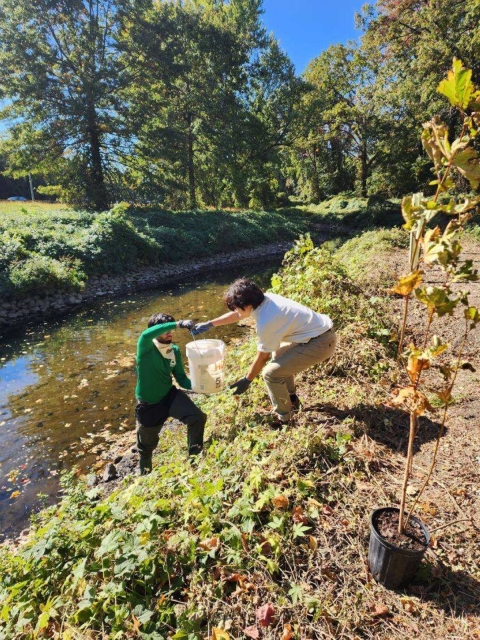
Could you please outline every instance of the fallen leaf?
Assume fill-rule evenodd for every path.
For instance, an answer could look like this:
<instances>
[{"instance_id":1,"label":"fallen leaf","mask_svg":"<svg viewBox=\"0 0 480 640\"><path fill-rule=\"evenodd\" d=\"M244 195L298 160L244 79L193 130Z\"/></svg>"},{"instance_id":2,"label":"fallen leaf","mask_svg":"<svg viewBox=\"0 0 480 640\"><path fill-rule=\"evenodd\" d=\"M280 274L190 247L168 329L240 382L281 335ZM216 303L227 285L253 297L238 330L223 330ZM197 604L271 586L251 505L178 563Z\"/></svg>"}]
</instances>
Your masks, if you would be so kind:
<instances>
[{"instance_id":1,"label":"fallen leaf","mask_svg":"<svg viewBox=\"0 0 480 640\"><path fill-rule=\"evenodd\" d=\"M419 488L412 486L414 485L408 485L406 491L407 494L411 496L413 496L417 494L419 490L417 489Z\"/></svg>"},{"instance_id":2,"label":"fallen leaf","mask_svg":"<svg viewBox=\"0 0 480 640\"><path fill-rule=\"evenodd\" d=\"M139 621L132 612L133 625L133 629L136 634L139 634L140 629L140 625L141 626Z\"/></svg>"},{"instance_id":3,"label":"fallen leaf","mask_svg":"<svg viewBox=\"0 0 480 640\"><path fill-rule=\"evenodd\" d=\"M322 506L322 514L325 516L329 516L333 514L334 512L332 508L328 505L324 504Z\"/></svg>"},{"instance_id":4,"label":"fallen leaf","mask_svg":"<svg viewBox=\"0 0 480 640\"><path fill-rule=\"evenodd\" d=\"M227 631L226 631L222 629L213 627L212 630L211 640L230 640L230 636Z\"/></svg>"},{"instance_id":5,"label":"fallen leaf","mask_svg":"<svg viewBox=\"0 0 480 640\"><path fill-rule=\"evenodd\" d=\"M427 503L420 504L419 507L421 510L433 516L437 514L437 509L435 505L429 502L425 502Z\"/></svg>"},{"instance_id":6,"label":"fallen leaf","mask_svg":"<svg viewBox=\"0 0 480 640\"><path fill-rule=\"evenodd\" d=\"M407 598L401 598L401 602L404 610L410 613L412 613L416 611L416 607L414 602L411 599Z\"/></svg>"},{"instance_id":7,"label":"fallen leaf","mask_svg":"<svg viewBox=\"0 0 480 640\"><path fill-rule=\"evenodd\" d=\"M318 543L315 537L310 535L308 537L308 545L311 550L315 551L318 547Z\"/></svg>"},{"instance_id":8,"label":"fallen leaf","mask_svg":"<svg viewBox=\"0 0 480 640\"><path fill-rule=\"evenodd\" d=\"M205 550L209 550L218 549L220 545L220 540L216 537L212 537L212 538L204 540L199 543L199 547Z\"/></svg>"},{"instance_id":9,"label":"fallen leaf","mask_svg":"<svg viewBox=\"0 0 480 640\"><path fill-rule=\"evenodd\" d=\"M258 622L261 627L266 627L270 625L272 621L275 611L274 607L272 603L268 603L256 610L256 615Z\"/></svg>"},{"instance_id":10,"label":"fallen leaf","mask_svg":"<svg viewBox=\"0 0 480 640\"><path fill-rule=\"evenodd\" d=\"M381 602L375 604L370 607L372 617L377 618L385 617L391 613L389 609L386 605Z\"/></svg>"},{"instance_id":11,"label":"fallen leaf","mask_svg":"<svg viewBox=\"0 0 480 640\"><path fill-rule=\"evenodd\" d=\"M10 496L10 499L13 499L19 496L22 493L18 490L14 491Z\"/></svg>"},{"instance_id":12,"label":"fallen leaf","mask_svg":"<svg viewBox=\"0 0 480 640\"><path fill-rule=\"evenodd\" d=\"M282 637L281 635L281 640L291 640L293 637L293 633L292 628L290 624L285 624L283 630Z\"/></svg>"},{"instance_id":13,"label":"fallen leaf","mask_svg":"<svg viewBox=\"0 0 480 640\"><path fill-rule=\"evenodd\" d=\"M244 629L243 632L246 636L255 640L259 639L259 631L257 627L255 626L251 626Z\"/></svg>"},{"instance_id":14,"label":"fallen leaf","mask_svg":"<svg viewBox=\"0 0 480 640\"><path fill-rule=\"evenodd\" d=\"M272 498L272 502L275 508L280 509L288 508L289 502L288 498L284 495L279 495Z\"/></svg>"},{"instance_id":15,"label":"fallen leaf","mask_svg":"<svg viewBox=\"0 0 480 640\"><path fill-rule=\"evenodd\" d=\"M292 514L292 518L295 523L307 524L308 520L306 516L303 514L303 510L301 506L298 506L293 509Z\"/></svg>"}]
</instances>

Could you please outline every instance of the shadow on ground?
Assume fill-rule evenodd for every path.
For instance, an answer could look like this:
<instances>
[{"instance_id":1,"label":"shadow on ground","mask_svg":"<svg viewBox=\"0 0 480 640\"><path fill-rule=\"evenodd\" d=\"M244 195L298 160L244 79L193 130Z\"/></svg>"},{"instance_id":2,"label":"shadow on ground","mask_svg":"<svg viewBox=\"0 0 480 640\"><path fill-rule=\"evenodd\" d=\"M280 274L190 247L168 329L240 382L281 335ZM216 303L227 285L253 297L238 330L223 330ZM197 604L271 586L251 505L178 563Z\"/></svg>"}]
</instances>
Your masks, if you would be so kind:
<instances>
[{"instance_id":1,"label":"shadow on ground","mask_svg":"<svg viewBox=\"0 0 480 640\"><path fill-rule=\"evenodd\" d=\"M380 406L374 406L365 404L357 405L353 409L343 410L329 403L320 403L304 406L303 411L307 418L315 416L315 421L320 422L322 417L333 418L335 422L342 422L348 418L352 418L364 425L364 431L369 437L393 450L406 454L407 450L409 430L409 415L397 409ZM437 438L441 424L422 415L418 422L417 433L414 444L414 452L419 451L424 444ZM444 429L443 437L448 432Z\"/></svg>"},{"instance_id":2,"label":"shadow on ground","mask_svg":"<svg viewBox=\"0 0 480 640\"><path fill-rule=\"evenodd\" d=\"M466 570L453 570L444 564L438 556L429 550L430 559L422 564L413 583L401 591L406 595L416 595L426 602L430 602L447 613L456 617L475 616L480 616L480 582Z\"/></svg>"}]
</instances>

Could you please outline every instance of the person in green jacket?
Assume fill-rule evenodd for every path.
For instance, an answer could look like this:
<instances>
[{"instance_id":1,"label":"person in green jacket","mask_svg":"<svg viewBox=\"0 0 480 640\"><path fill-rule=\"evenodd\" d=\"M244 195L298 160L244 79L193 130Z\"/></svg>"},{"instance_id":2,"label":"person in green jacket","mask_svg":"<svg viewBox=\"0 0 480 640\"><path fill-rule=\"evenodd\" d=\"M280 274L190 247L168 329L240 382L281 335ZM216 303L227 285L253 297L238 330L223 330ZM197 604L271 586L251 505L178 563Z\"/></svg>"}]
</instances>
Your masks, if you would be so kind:
<instances>
[{"instance_id":1,"label":"person in green jacket","mask_svg":"<svg viewBox=\"0 0 480 640\"><path fill-rule=\"evenodd\" d=\"M203 435L207 416L196 406L186 393L172 384L172 375L183 389L191 390L192 385L184 370L181 354L179 347L172 343L173 338L172 333L177 327L191 330L194 326L194 322L190 320L175 321L171 315L157 313L150 317L147 329L142 332L138 341L136 362L137 374L136 396L138 403L135 410L137 426L137 446L140 457L140 472L143 476L152 470L152 454L158 444L160 432L167 417L174 417L187 425L188 454L192 456L199 454L203 448Z\"/></svg>"}]
</instances>

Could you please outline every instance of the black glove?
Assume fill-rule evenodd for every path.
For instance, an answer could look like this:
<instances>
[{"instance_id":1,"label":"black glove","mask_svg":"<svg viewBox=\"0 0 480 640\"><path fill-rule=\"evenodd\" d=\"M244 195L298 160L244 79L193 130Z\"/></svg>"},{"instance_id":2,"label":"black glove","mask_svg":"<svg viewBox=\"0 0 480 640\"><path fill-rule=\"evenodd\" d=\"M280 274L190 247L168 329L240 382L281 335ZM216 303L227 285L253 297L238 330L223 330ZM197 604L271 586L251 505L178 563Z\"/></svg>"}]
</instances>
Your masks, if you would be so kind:
<instances>
[{"instance_id":1,"label":"black glove","mask_svg":"<svg viewBox=\"0 0 480 640\"><path fill-rule=\"evenodd\" d=\"M229 388L234 390L233 393L235 395L239 395L247 391L251 383L252 382L245 377L244 377L230 386Z\"/></svg>"},{"instance_id":2,"label":"black glove","mask_svg":"<svg viewBox=\"0 0 480 640\"><path fill-rule=\"evenodd\" d=\"M209 330L213 328L213 323L209 321L210 322L201 323L197 324L191 329L191 333L195 336L208 331Z\"/></svg>"},{"instance_id":3,"label":"black glove","mask_svg":"<svg viewBox=\"0 0 480 640\"><path fill-rule=\"evenodd\" d=\"M193 320L181 320L177 322L177 326L180 328L187 329L190 331L194 330L195 324Z\"/></svg>"}]
</instances>

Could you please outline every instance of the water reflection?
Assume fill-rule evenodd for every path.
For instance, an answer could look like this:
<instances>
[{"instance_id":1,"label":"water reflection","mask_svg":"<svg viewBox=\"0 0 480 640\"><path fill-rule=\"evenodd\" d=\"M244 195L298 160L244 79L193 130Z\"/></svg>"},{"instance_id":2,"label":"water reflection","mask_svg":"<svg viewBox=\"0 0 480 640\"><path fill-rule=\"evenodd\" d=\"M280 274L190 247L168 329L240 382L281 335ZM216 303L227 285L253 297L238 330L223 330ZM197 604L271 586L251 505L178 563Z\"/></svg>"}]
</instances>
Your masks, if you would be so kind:
<instances>
[{"instance_id":1,"label":"water reflection","mask_svg":"<svg viewBox=\"0 0 480 640\"><path fill-rule=\"evenodd\" d=\"M117 432L134 429L133 417L135 378L134 358L138 336L147 326L148 318L155 312L169 313L177 319L191 318L199 322L226 312L221 297L226 285L235 278L246 273L238 270L217 275L201 283L186 283L174 289L145 293L119 300L109 301L57 323L43 323L3 346L0 356L0 531L4 536L13 534L26 525L28 513L40 504L37 494L42 493L46 504L56 501L58 493L58 473L77 464L83 472L96 467L100 453L108 451L109 443ZM266 287L278 264L255 270L251 268L247 275ZM226 342L246 331L236 325L211 331L208 337L221 338ZM187 331L177 330L173 336L185 355L185 344L192 339Z\"/></svg>"}]
</instances>

